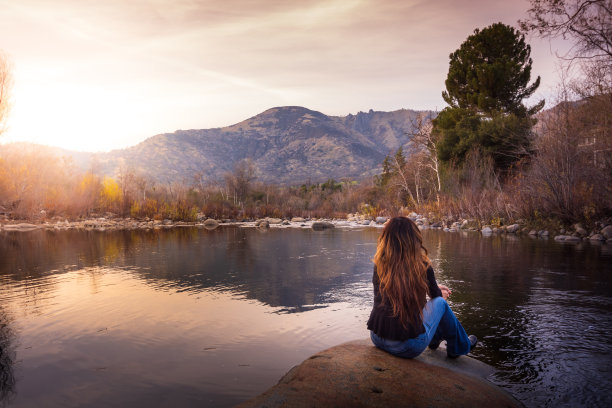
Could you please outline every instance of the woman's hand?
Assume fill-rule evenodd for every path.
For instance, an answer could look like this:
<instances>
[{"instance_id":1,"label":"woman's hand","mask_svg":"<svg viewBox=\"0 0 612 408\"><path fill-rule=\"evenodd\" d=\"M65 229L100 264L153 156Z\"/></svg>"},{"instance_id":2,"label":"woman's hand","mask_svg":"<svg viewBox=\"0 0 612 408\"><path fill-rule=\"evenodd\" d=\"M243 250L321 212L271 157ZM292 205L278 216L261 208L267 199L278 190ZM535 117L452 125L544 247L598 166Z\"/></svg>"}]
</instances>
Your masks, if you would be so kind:
<instances>
[{"instance_id":1,"label":"woman's hand","mask_svg":"<svg viewBox=\"0 0 612 408\"><path fill-rule=\"evenodd\" d=\"M442 296L446 301L450 295L452 293L451 289L444 285L438 285L439 289L441 290Z\"/></svg>"}]
</instances>

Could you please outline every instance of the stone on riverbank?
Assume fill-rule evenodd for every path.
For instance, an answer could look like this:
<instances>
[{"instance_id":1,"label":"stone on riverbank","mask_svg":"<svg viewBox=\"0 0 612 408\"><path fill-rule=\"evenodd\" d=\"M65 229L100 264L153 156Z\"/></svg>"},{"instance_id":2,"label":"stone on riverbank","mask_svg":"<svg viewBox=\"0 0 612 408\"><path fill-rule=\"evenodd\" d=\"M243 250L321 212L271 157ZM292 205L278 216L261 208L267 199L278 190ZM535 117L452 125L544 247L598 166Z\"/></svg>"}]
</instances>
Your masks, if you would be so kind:
<instances>
[{"instance_id":1,"label":"stone on riverbank","mask_svg":"<svg viewBox=\"0 0 612 408\"><path fill-rule=\"evenodd\" d=\"M278 225L282 223L283 220L278 218L267 218L267 220L269 223L270 224Z\"/></svg>"},{"instance_id":2,"label":"stone on riverbank","mask_svg":"<svg viewBox=\"0 0 612 408\"><path fill-rule=\"evenodd\" d=\"M519 224L513 224L506 227L506 232L511 233L516 233L518 232L520 228Z\"/></svg>"},{"instance_id":3,"label":"stone on riverbank","mask_svg":"<svg viewBox=\"0 0 612 408\"><path fill-rule=\"evenodd\" d=\"M323 230L335 228L335 226L333 223L324 221L315 221L317 222L313 222L311 228L318 231Z\"/></svg>"},{"instance_id":4,"label":"stone on riverbank","mask_svg":"<svg viewBox=\"0 0 612 408\"><path fill-rule=\"evenodd\" d=\"M269 228L270 226L270 224L268 220L262 219L255 222L255 226L259 228Z\"/></svg>"},{"instance_id":5,"label":"stone on riverbank","mask_svg":"<svg viewBox=\"0 0 612 408\"><path fill-rule=\"evenodd\" d=\"M291 220L291 222L298 223L302 223L306 220L302 217L293 217Z\"/></svg>"},{"instance_id":6,"label":"stone on riverbank","mask_svg":"<svg viewBox=\"0 0 612 408\"><path fill-rule=\"evenodd\" d=\"M583 237L587 235L587 232L585 228L579 223L577 223L573 226L577 234Z\"/></svg>"},{"instance_id":7,"label":"stone on riverbank","mask_svg":"<svg viewBox=\"0 0 612 408\"><path fill-rule=\"evenodd\" d=\"M601 234L607 239L608 239L612 238L612 225L608 225L601 230Z\"/></svg>"},{"instance_id":8,"label":"stone on riverbank","mask_svg":"<svg viewBox=\"0 0 612 408\"><path fill-rule=\"evenodd\" d=\"M215 219L209 218L203 222L203 225L206 227L211 228L215 228L220 224Z\"/></svg>"},{"instance_id":9,"label":"stone on riverbank","mask_svg":"<svg viewBox=\"0 0 612 408\"><path fill-rule=\"evenodd\" d=\"M580 239L582 238L568 235L558 235L554 237L555 242L556 241L573 242L578 242L582 240Z\"/></svg>"},{"instance_id":10,"label":"stone on riverbank","mask_svg":"<svg viewBox=\"0 0 612 408\"><path fill-rule=\"evenodd\" d=\"M465 356L449 360L443 347L435 351L427 350L415 359L404 359L396 357L374 347L368 339L343 344L315 354L291 370L271 389L239 406L244 408L251 407L394 407L398 406L423 407L483 407L487 406L506 407L521 407L520 403L508 394L484 379L494 371L490 366Z\"/></svg>"},{"instance_id":11,"label":"stone on riverbank","mask_svg":"<svg viewBox=\"0 0 612 408\"><path fill-rule=\"evenodd\" d=\"M6 224L2 227L6 230L21 231L29 231L34 230L39 228L39 226L34 224L26 223L19 223L17 224Z\"/></svg>"}]
</instances>

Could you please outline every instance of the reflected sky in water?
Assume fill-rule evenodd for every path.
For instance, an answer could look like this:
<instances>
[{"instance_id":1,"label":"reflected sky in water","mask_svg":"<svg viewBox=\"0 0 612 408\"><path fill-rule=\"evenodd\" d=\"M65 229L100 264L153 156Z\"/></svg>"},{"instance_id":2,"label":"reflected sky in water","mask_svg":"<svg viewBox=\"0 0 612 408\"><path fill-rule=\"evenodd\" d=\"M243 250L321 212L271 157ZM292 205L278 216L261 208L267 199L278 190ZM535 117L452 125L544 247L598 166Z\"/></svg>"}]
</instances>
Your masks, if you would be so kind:
<instances>
[{"instance_id":1,"label":"reflected sky in water","mask_svg":"<svg viewBox=\"0 0 612 408\"><path fill-rule=\"evenodd\" d=\"M95 232L91 231L40 231L0 234L0 364L2 369L0 398L7 406L229 406L252 397L276 383L287 370L318 350L368 335L365 325L372 304L371 263L379 230L268 230L222 227L212 231L187 228L152 231ZM578 405L605 406L610 403L611 332L609 266L612 256L610 246L570 245L536 240L425 231L425 240L440 281L454 288L451 305L468 331L483 340L474 355L501 370L491 379L507 389L529 406Z\"/></svg>"}]
</instances>

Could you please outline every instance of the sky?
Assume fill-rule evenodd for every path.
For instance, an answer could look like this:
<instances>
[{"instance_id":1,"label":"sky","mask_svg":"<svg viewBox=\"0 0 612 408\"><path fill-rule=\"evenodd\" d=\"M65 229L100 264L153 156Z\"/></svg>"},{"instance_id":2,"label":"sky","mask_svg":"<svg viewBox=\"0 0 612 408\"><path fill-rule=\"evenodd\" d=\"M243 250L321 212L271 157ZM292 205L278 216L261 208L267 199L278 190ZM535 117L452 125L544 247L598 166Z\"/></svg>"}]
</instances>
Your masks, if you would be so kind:
<instances>
[{"instance_id":1,"label":"sky","mask_svg":"<svg viewBox=\"0 0 612 408\"><path fill-rule=\"evenodd\" d=\"M299 0L0 0L0 51L11 61L13 77L12 108L1 142L26 141L84 151L103 151L135 145L151 136L181 129L202 129L232 125L275 106L299 105L328 114L341 116L371 109L384 112L398 109L439 110L445 107L441 94L448 69L449 55L475 30L499 21L516 26L518 18L524 18L529 5L527 0ZM543 84L527 104L550 98L559 79L556 52L567 48L567 44L527 36L532 48L533 67L532 80L540 74Z\"/></svg>"}]
</instances>

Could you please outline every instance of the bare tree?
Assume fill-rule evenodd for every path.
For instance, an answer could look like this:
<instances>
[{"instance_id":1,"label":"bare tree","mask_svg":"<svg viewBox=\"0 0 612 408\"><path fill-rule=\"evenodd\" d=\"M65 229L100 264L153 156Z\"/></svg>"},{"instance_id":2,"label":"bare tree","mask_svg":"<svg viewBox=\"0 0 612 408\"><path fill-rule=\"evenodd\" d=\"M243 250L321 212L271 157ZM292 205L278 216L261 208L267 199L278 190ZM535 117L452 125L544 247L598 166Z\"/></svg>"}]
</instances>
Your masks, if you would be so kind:
<instances>
[{"instance_id":1,"label":"bare tree","mask_svg":"<svg viewBox=\"0 0 612 408\"><path fill-rule=\"evenodd\" d=\"M247 158L240 161L235 164L232 172L225 175L225 179L229 194L231 194L233 199L234 205L238 205L243 206L250 191L252 182L256 179L256 167L253 161Z\"/></svg>"},{"instance_id":2,"label":"bare tree","mask_svg":"<svg viewBox=\"0 0 612 408\"><path fill-rule=\"evenodd\" d=\"M573 40L574 46L564 58L571 59L604 59L612 62L612 0L530 0L531 8L527 11L528 19L518 21L522 30L526 31L534 31L543 37L553 38L560 37Z\"/></svg>"},{"instance_id":3,"label":"bare tree","mask_svg":"<svg viewBox=\"0 0 612 408\"><path fill-rule=\"evenodd\" d=\"M6 130L5 123L11 106L10 102L10 98L13 82L10 65L7 57L0 53L0 135Z\"/></svg>"},{"instance_id":4,"label":"bare tree","mask_svg":"<svg viewBox=\"0 0 612 408\"><path fill-rule=\"evenodd\" d=\"M433 126L430 115L425 116L419 115L413 122L413 128L415 129L412 134L412 142L418 150L422 150L425 154L422 158L421 164L431 170L435 176L436 180L436 200L439 205L440 201L441 184L440 173L440 162L438 158L438 140L437 135L432 132Z\"/></svg>"}]
</instances>

